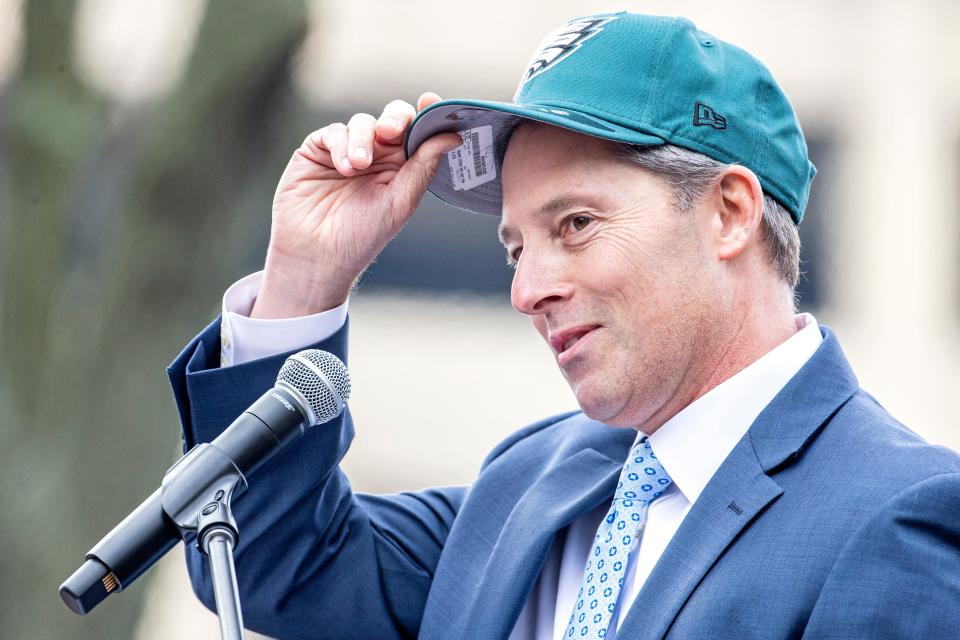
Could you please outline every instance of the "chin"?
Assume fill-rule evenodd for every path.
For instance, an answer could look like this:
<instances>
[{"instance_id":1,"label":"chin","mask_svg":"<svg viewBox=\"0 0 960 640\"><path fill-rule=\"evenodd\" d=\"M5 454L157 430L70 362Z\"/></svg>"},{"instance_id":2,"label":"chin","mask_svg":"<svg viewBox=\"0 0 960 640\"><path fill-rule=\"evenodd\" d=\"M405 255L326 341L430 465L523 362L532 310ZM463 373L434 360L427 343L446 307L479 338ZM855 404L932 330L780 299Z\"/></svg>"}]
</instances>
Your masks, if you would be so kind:
<instances>
[{"instance_id":1,"label":"chin","mask_svg":"<svg viewBox=\"0 0 960 640\"><path fill-rule=\"evenodd\" d=\"M626 398L608 392L604 393L592 388L588 385L580 384L573 390L582 411L590 418L611 426L631 426L636 423L627 420L623 415L626 403Z\"/></svg>"},{"instance_id":2,"label":"chin","mask_svg":"<svg viewBox=\"0 0 960 640\"><path fill-rule=\"evenodd\" d=\"M628 388L619 388L614 384L608 382L604 384L587 384L587 381L582 381L572 388L581 409L587 417L612 427L637 428L648 420L656 409L645 403L637 403L635 394L632 394Z\"/></svg>"}]
</instances>

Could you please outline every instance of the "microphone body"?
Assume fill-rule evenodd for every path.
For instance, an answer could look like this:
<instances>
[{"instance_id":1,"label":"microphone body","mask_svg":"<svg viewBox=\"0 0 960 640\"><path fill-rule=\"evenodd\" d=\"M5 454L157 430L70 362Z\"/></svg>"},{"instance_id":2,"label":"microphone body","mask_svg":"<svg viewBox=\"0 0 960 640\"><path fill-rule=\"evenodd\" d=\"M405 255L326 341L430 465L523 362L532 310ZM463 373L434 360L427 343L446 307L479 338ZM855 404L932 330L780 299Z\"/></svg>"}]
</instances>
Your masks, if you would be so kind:
<instances>
[{"instance_id":1,"label":"microphone body","mask_svg":"<svg viewBox=\"0 0 960 640\"><path fill-rule=\"evenodd\" d=\"M166 472L161 488L155 491L87 553L85 563L60 586L60 595L67 606L76 613L84 615L114 591L122 591L158 560L189 532L203 533L205 519L235 526L229 513L229 500L246 489L246 478L257 471L287 445L305 432L307 427L330 420L341 413L350 388L343 363L326 352L307 350L288 359L275 386L257 400L211 443L194 446ZM302 356L311 352L322 354L321 363L335 361L341 370L325 375Z\"/></svg>"}]
</instances>

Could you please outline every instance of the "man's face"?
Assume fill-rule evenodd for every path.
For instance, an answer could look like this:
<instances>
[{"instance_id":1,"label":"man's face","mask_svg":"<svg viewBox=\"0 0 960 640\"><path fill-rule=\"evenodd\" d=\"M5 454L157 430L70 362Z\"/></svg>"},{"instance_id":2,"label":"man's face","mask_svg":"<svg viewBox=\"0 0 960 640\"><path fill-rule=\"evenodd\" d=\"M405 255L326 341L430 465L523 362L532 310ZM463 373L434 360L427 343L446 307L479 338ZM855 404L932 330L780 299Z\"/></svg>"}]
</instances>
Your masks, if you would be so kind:
<instances>
[{"instance_id":1,"label":"man's face","mask_svg":"<svg viewBox=\"0 0 960 640\"><path fill-rule=\"evenodd\" d=\"M547 125L522 124L512 136L502 167L503 217L500 234L509 255L517 261L512 287L512 306L530 316L536 329L547 342L586 415L611 425L641 427L699 382L696 366L698 346L708 339L713 317L719 310L716 265L703 248L699 210L681 213L674 208L668 186L657 176L613 156L615 144Z\"/></svg>"}]
</instances>

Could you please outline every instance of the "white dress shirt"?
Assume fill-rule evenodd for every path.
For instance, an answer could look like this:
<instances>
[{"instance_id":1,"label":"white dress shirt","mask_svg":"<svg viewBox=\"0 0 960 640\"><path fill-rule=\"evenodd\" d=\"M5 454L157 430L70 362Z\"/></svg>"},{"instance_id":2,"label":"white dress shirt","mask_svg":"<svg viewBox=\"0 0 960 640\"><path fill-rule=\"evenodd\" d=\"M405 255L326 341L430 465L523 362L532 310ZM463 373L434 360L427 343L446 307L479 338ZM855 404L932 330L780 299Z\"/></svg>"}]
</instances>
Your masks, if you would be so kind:
<instances>
[{"instance_id":1,"label":"white dress shirt","mask_svg":"<svg viewBox=\"0 0 960 640\"><path fill-rule=\"evenodd\" d=\"M759 414L817 350L822 340L815 318L809 314L796 315L796 334L680 411L652 434L649 441L659 460L673 481L664 494L649 506L641 540L631 554L623 590L608 636L613 637L635 598L698 496ZM610 506L606 503L577 519L559 533L512 632L509 640L561 640L566 630L597 528ZM221 337L222 349L221 366L229 366L307 346L333 335L346 319L347 303L326 312L298 318L279 320L256 320L248 317L262 281L262 271L239 280L224 294Z\"/></svg>"},{"instance_id":2,"label":"white dress shirt","mask_svg":"<svg viewBox=\"0 0 960 640\"><path fill-rule=\"evenodd\" d=\"M290 319L254 319L249 316L262 284L263 272L259 271L241 279L228 288L223 297L221 329L221 367L240 364L257 359L303 348L331 336L342 327L347 317L348 301L333 309L321 313Z\"/></svg>"}]
</instances>

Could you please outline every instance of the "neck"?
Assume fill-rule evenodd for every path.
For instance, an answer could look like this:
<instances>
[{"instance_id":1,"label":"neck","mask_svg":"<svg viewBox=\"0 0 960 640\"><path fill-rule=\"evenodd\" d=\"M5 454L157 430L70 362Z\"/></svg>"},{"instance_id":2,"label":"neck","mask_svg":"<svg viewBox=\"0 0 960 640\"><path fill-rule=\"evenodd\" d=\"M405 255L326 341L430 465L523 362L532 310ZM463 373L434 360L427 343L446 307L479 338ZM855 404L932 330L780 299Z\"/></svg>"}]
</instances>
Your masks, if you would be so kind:
<instances>
[{"instance_id":1,"label":"neck","mask_svg":"<svg viewBox=\"0 0 960 640\"><path fill-rule=\"evenodd\" d=\"M690 368L673 397L637 428L650 435L677 413L784 342L797 332L792 295L785 296L779 291L767 296L743 296L730 305L719 320L715 319L712 325L704 328L702 344L695 356L696 366Z\"/></svg>"}]
</instances>

